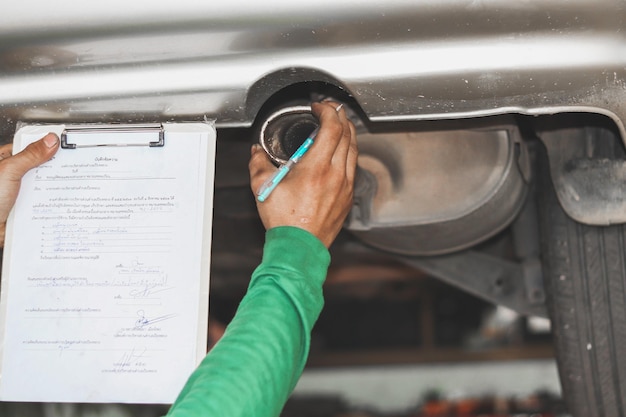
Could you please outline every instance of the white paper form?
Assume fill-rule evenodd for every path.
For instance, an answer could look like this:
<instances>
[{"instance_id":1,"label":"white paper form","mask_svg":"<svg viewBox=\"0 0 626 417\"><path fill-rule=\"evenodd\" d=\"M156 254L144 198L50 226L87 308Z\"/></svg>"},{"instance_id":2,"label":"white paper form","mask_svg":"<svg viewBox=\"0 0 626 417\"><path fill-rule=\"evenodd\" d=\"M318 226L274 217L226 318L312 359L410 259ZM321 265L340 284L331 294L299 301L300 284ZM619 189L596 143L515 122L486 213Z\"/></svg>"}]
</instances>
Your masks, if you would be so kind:
<instances>
[{"instance_id":1,"label":"white paper form","mask_svg":"<svg viewBox=\"0 0 626 417\"><path fill-rule=\"evenodd\" d=\"M0 306L1 338L0 399L12 401L168 403L173 401L190 374L206 353L210 245L216 132L211 124L165 124L165 145L161 147L133 146L109 146L59 150L53 160L31 171L24 177L18 200L8 222L4 256ZM51 131L61 134L65 126L26 126L17 132L14 152ZM105 132L100 139L118 142L122 136Z\"/></svg>"}]
</instances>

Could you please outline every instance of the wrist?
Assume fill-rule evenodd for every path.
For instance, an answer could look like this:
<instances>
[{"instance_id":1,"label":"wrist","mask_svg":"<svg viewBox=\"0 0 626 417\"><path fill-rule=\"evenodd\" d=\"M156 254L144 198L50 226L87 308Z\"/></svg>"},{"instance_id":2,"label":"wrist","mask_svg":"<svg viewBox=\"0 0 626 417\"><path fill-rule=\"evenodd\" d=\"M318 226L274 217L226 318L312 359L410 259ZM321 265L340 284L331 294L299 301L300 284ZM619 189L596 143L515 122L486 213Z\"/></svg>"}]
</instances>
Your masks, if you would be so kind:
<instances>
[{"instance_id":1,"label":"wrist","mask_svg":"<svg viewBox=\"0 0 626 417\"><path fill-rule=\"evenodd\" d=\"M283 259L295 257L299 259L290 259L297 264L315 269L320 268L325 272L330 262L330 254L327 248L322 241L309 231L295 226L278 226L267 230L263 261L277 262L280 263Z\"/></svg>"}]
</instances>

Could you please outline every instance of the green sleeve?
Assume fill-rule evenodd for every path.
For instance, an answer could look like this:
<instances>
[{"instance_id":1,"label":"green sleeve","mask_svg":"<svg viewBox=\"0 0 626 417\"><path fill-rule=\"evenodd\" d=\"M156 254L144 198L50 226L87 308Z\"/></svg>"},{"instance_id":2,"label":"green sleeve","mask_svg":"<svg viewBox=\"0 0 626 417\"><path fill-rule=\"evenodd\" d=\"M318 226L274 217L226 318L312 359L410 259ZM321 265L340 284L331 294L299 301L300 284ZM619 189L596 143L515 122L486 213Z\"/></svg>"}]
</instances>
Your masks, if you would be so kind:
<instances>
[{"instance_id":1,"label":"green sleeve","mask_svg":"<svg viewBox=\"0 0 626 417\"><path fill-rule=\"evenodd\" d=\"M168 413L172 417L220 416L231 417L273 417L278 416L302 373L308 354L311 330L323 306L322 285L325 279L330 259L329 253L319 240L304 230L291 227L279 227L267 231L262 262L254 272L246 296L242 299L236 314L222 338L214 347L191 376Z\"/></svg>"}]
</instances>

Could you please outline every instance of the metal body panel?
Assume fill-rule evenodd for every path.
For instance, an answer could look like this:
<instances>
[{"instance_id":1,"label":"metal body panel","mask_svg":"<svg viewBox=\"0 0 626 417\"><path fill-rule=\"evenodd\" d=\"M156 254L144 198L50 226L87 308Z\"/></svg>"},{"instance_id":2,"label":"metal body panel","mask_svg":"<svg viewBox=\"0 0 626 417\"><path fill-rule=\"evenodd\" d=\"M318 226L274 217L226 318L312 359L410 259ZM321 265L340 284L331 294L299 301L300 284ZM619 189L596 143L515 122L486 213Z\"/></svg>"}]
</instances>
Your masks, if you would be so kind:
<instances>
[{"instance_id":1,"label":"metal body panel","mask_svg":"<svg viewBox=\"0 0 626 417\"><path fill-rule=\"evenodd\" d=\"M101 4L64 1L49 3L32 0L10 3L0 18L0 113L5 133L15 119L82 120L86 119L121 120L167 119L205 115L218 121L218 126L250 126L261 104L281 86L317 79L332 82L348 90L371 120L411 120L466 117L515 112L535 115L563 111L592 111L610 115L623 130L626 72L626 45L624 33L625 2L614 0L589 1L533 0L512 3L504 0L462 1L321 1L311 5L283 0L260 3L248 1L206 2L183 0L176 3L114 0Z\"/></svg>"}]
</instances>

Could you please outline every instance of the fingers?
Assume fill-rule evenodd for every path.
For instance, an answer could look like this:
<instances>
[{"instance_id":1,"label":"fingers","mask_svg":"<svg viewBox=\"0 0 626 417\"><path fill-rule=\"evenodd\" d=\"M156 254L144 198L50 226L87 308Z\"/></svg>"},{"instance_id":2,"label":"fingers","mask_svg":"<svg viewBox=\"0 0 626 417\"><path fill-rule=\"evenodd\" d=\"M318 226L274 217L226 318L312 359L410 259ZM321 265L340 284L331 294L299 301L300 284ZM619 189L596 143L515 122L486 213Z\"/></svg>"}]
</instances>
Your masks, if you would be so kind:
<instances>
[{"instance_id":1,"label":"fingers","mask_svg":"<svg viewBox=\"0 0 626 417\"><path fill-rule=\"evenodd\" d=\"M328 135L322 137L318 136L317 142L325 141L324 151L331 152L331 164L340 170L345 170L347 179L352 183L354 179L358 154L356 138L356 130L354 125L349 119L344 109L336 103L328 102L319 103L325 105L326 109L315 108L316 104L312 106L313 112L318 112L321 123L325 130L320 133L328 133ZM336 130L332 131L326 128L325 123L330 123L339 124L339 127L335 126ZM328 110L328 107L335 109L335 114Z\"/></svg>"},{"instance_id":2,"label":"fingers","mask_svg":"<svg viewBox=\"0 0 626 417\"><path fill-rule=\"evenodd\" d=\"M333 164L338 164L340 168L345 168L351 151L353 153L356 149L356 132L354 126L347 116L343 109L339 111L339 118L342 124L342 137L340 137L335 153L333 156Z\"/></svg>"},{"instance_id":3,"label":"fingers","mask_svg":"<svg viewBox=\"0 0 626 417\"><path fill-rule=\"evenodd\" d=\"M19 180L27 171L44 163L51 159L58 149L59 143L58 136L52 133L49 133L41 139L28 145L25 149L11 157L2 160L3 167L9 179L14 180Z\"/></svg>"},{"instance_id":4,"label":"fingers","mask_svg":"<svg viewBox=\"0 0 626 417\"><path fill-rule=\"evenodd\" d=\"M348 153L346 159L346 175L351 184L353 184L355 179L357 162L358 158L358 152L356 134L356 130L355 126L351 123L349 123L350 135L350 140L348 144Z\"/></svg>"},{"instance_id":5,"label":"fingers","mask_svg":"<svg viewBox=\"0 0 626 417\"><path fill-rule=\"evenodd\" d=\"M252 192L255 194L267 177L276 169L270 161L260 145L258 144L254 144L251 149L251 157L249 162L250 182Z\"/></svg>"},{"instance_id":6,"label":"fingers","mask_svg":"<svg viewBox=\"0 0 626 417\"><path fill-rule=\"evenodd\" d=\"M318 118L321 127L313 146L316 148L313 158L309 157L308 159L317 165L330 162L343 135L344 126L338 112L336 111L337 103L327 102L313 103L311 107L313 114Z\"/></svg>"}]
</instances>

